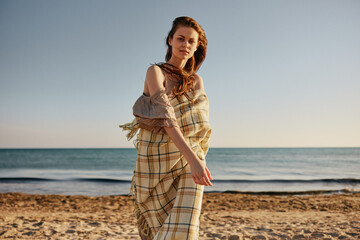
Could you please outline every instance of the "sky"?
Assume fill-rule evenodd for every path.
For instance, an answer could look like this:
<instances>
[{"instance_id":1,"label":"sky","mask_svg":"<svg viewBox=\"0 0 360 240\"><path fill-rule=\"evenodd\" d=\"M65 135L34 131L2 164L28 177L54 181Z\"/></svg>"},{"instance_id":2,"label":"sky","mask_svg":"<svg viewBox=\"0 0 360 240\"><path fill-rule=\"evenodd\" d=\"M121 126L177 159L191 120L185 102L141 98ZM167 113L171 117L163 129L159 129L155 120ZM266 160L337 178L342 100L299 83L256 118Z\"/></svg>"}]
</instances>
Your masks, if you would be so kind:
<instances>
[{"instance_id":1,"label":"sky","mask_svg":"<svg viewBox=\"0 0 360 240\"><path fill-rule=\"evenodd\" d=\"M93 0L0 0L0 148L110 148L133 147L133 141L128 142L118 125L133 121L132 107L137 98L142 94L146 70L152 63L164 61L166 50L165 39L174 19L179 16L191 16L204 28L208 41L207 57L198 73L202 76L210 104L210 121L212 128L211 147L360 147L360 1L342 0L272 0L238 1L196 0L171 1L165 0L107 1Z\"/></svg>"}]
</instances>

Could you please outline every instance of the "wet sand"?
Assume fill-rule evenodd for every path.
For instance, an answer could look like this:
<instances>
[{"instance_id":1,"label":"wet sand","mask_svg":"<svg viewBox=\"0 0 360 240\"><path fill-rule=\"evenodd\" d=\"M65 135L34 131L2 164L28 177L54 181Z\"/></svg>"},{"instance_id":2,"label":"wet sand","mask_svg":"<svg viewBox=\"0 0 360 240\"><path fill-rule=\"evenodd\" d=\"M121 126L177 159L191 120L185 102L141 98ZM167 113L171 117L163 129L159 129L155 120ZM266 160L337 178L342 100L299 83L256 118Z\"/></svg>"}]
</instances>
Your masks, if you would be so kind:
<instances>
[{"instance_id":1,"label":"wet sand","mask_svg":"<svg viewBox=\"0 0 360 240\"><path fill-rule=\"evenodd\" d=\"M305 239L360 239L360 193L354 193L323 195L259 195L239 193L205 193L204 198L201 218L200 239ZM132 213L134 205L130 197L126 196L104 196L98 197L55 195L33 195L18 193L1 193L0 198L0 239L139 239L135 225L135 220Z\"/></svg>"}]
</instances>

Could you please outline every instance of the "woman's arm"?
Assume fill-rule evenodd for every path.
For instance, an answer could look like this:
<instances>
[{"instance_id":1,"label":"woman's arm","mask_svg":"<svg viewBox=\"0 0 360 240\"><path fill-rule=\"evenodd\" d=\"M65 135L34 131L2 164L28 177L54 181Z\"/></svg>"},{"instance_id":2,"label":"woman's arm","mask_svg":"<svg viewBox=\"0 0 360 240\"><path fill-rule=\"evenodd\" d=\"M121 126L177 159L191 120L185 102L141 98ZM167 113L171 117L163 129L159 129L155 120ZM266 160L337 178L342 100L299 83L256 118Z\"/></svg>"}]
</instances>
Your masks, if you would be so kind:
<instances>
[{"instance_id":1,"label":"woman's arm","mask_svg":"<svg viewBox=\"0 0 360 240\"><path fill-rule=\"evenodd\" d=\"M204 161L200 160L198 157L192 150L186 142L183 136L183 135L178 127L164 127L167 133L172 140L184 156L188 163L189 163L192 175L194 180L197 184L209 186L213 186L213 185L210 180L214 180L213 179L209 170L206 166Z\"/></svg>"},{"instance_id":2,"label":"woman's arm","mask_svg":"<svg viewBox=\"0 0 360 240\"><path fill-rule=\"evenodd\" d=\"M213 186L211 182L212 178L210 172L206 166L204 161L200 160L196 154L192 150L185 140L182 133L178 127L164 127L164 128L168 135L172 140L184 156L188 163L189 163L192 174L194 180L197 184L209 186ZM158 91L163 88L164 76L161 69L157 65L149 67L146 75L144 92L149 94L150 96ZM197 74L195 86L202 87L202 80ZM201 81L199 85L198 81Z\"/></svg>"}]
</instances>

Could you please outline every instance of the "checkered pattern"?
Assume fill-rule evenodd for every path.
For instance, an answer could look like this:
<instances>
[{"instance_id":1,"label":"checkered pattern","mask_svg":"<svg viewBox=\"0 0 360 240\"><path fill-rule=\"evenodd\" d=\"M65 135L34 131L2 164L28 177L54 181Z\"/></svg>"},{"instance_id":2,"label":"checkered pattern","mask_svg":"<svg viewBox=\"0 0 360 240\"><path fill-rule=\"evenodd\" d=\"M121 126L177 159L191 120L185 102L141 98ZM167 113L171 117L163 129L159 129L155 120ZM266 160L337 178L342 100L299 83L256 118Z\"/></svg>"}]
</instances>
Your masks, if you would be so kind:
<instances>
[{"instance_id":1,"label":"checkered pattern","mask_svg":"<svg viewBox=\"0 0 360 240\"><path fill-rule=\"evenodd\" d=\"M156 134L145 129L141 129L137 136L136 145L138 155L133 178L136 207L138 219L142 219L139 229L142 239L154 239L158 240L171 239L187 240L198 239L199 223L203 192L203 186L196 184L192 178L189 165L167 134ZM195 90L193 94L189 92L189 96L195 101L189 101L184 95L180 99L174 98L169 101L174 109L178 124L187 142L200 159L205 161L205 157L208 150L209 141L211 130L208 120L208 109L209 109L207 96L203 90Z\"/></svg>"}]
</instances>

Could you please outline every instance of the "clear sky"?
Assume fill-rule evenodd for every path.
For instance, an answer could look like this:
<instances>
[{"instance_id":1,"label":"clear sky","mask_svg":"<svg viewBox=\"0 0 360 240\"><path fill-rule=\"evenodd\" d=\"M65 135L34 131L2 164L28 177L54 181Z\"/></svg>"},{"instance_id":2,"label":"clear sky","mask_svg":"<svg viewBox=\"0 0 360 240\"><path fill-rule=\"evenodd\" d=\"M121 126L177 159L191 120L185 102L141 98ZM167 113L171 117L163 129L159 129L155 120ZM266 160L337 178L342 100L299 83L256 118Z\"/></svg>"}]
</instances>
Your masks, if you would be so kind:
<instances>
[{"instance_id":1,"label":"clear sky","mask_svg":"<svg viewBox=\"0 0 360 240\"><path fill-rule=\"evenodd\" d=\"M132 106L142 92L146 70L151 63L164 61L166 49L165 40L173 19L179 16L190 16L199 22L205 30L208 40L208 55L199 72L203 79L210 102L210 119L213 130L211 147L360 147L360 1L328 0L219 1L215 0L152 1L76 0L0 0L0 148L15 147L35 148L64 147L133 147L132 142L128 142L117 125L132 121Z\"/></svg>"}]
</instances>

